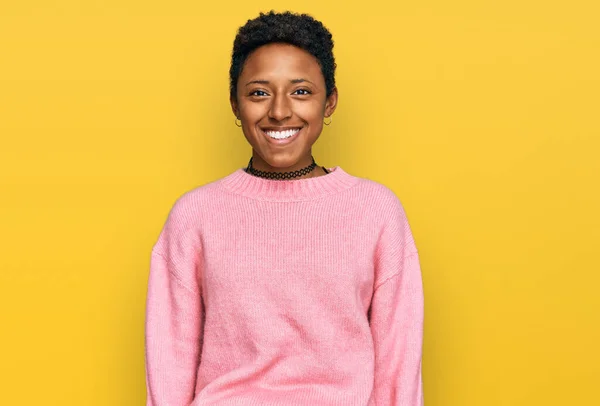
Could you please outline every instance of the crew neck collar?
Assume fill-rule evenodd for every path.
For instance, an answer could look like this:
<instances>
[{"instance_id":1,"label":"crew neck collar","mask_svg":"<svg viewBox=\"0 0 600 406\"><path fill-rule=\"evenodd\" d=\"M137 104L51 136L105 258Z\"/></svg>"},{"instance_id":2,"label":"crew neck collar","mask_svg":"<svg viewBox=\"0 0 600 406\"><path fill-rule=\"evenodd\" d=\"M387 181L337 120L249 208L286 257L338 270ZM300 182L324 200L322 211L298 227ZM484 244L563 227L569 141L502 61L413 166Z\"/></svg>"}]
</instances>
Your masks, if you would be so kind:
<instances>
[{"instance_id":1,"label":"crew neck collar","mask_svg":"<svg viewBox=\"0 0 600 406\"><path fill-rule=\"evenodd\" d=\"M221 179L221 184L230 192L259 200L276 201L295 201L310 200L345 190L356 184L361 179L347 173L339 166L328 168L329 173L317 177L300 179L282 180L267 179L255 176L248 173L242 168Z\"/></svg>"}]
</instances>

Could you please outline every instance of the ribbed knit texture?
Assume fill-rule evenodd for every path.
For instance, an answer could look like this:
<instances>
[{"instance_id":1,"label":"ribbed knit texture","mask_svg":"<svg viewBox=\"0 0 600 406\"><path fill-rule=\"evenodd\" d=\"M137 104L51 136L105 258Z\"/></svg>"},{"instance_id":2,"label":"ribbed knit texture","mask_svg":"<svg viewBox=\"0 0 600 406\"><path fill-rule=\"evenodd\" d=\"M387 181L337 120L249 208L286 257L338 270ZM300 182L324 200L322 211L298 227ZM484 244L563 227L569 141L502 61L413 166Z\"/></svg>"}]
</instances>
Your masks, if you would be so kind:
<instances>
[{"instance_id":1,"label":"ribbed knit texture","mask_svg":"<svg viewBox=\"0 0 600 406\"><path fill-rule=\"evenodd\" d=\"M339 167L329 168L332 173L314 178L280 181L255 177L240 169L223 178L188 191L175 202L152 251L147 295L146 322L146 368L147 406L280 406L327 405L350 406L423 406L421 367L423 323L423 290L417 250L402 205L394 193L380 183L351 175Z\"/></svg>"}]
</instances>

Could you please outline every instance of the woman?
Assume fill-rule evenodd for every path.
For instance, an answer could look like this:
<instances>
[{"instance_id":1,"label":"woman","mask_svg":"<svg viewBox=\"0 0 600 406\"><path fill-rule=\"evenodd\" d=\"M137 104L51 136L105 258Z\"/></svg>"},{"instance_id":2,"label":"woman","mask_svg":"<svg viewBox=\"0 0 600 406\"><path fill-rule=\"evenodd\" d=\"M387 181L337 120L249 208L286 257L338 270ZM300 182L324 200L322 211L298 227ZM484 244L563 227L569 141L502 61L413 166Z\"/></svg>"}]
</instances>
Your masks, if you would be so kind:
<instances>
[{"instance_id":1,"label":"woman","mask_svg":"<svg viewBox=\"0 0 600 406\"><path fill-rule=\"evenodd\" d=\"M379 183L351 175L339 167L318 167L310 151L336 107L338 95L334 80L333 41L328 29L308 15L269 12L247 22L235 37L230 74L230 101L236 120L253 151L248 165L223 178L185 193L174 205L152 251L147 302L146 335L147 404L155 406L212 405L394 405L415 406L423 404L421 372L423 297L418 255L402 205L392 191Z\"/></svg>"}]
</instances>

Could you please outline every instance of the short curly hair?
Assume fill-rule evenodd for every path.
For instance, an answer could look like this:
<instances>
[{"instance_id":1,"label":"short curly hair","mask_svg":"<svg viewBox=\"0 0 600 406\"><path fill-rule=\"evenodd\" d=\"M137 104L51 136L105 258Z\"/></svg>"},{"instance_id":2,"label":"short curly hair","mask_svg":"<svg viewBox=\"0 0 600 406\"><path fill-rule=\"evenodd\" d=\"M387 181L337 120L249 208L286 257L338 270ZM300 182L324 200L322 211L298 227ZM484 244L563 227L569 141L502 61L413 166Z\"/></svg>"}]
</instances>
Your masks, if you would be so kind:
<instances>
[{"instance_id":1,"label":"short curly hair","mask_svg":"<svg viewBox=\"0 0 600 406\"><path fill-rule=\"evenodd\" d=\"M319 62L325 81L326 95L329 96L335 87L335 71L336 65L333 53L334 44L331 33L321 22L306 14L299 14L288 11L277 13L272 10L267 13L262 13L257 17L247 21L245 25L239 28L234 41L230 69L230 97L237 98L237 82L246 60L253 51L262 46L271 43L286 43L299 47L314 56Z\"/></svg>"}]
</instances>

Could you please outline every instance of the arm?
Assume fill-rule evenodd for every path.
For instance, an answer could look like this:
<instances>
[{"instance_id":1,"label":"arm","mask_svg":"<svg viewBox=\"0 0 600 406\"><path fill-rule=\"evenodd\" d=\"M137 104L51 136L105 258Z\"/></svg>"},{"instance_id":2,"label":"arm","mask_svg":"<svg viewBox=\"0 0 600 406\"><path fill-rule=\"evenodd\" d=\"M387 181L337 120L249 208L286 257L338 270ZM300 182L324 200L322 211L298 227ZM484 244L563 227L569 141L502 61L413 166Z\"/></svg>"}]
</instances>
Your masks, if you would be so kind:
<instances>
[{"instance_id":1,"label":"arm","mask_svg":"<svg viewBox=\"0 0 600 406\"><path fill-rule=\"evenodd\" d=\"M183 229L184 221L177 218L177 210L173 210L151 254L150 271L147 290L145 336L147 406L188 406L193 400L202 344L202 331L203 309L199 285L197 253L197 239Z\"/></svg>"},{"instance_id":2,"label":"arm","mask_svg":"<svg viewBox=\"0 0 600 406\"><path fill-rule=\"evenodd\" d=\"M418 255L406 216L397 198L388 211L389 215L380 237L375 260L376 282L370 308L370 324L374 342L375 354L375 380L372 398L378 406L423 406L423 394L421 368L424 304L422 281Z\"/></svg>"}]
</instances>

